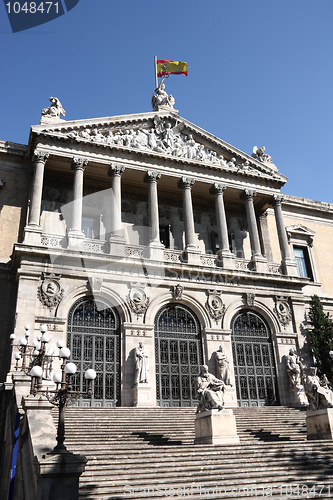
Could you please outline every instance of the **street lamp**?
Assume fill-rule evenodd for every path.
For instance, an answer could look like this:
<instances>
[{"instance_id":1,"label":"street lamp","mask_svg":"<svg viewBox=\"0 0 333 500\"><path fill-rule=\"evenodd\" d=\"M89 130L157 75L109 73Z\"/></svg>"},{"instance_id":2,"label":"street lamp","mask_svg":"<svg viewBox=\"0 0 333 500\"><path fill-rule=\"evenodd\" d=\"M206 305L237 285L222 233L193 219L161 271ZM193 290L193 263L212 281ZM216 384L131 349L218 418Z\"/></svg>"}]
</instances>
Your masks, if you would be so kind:
<instances>
[{"instance_id":1,"label":"street lamp","mask_svg":"<svg viewBox=\"0 0 333 500\"><path fill-rule=\"evenodd\" d=\"M47 390L45 394L50 403L59 408L58 422L57 435L56 439L57 443L52 453L64 453L69 452L64 444L65 438L65 424L64 413L65 407L76 402L80 394L86 394L82 391L73 391L70 382L66 380L66 375L70 376L76 373L77 369L76 365L74 363L65 361L70 357L70 351L67 347L59 346L60 342L58 342L59 352L59 357L62 361L61 368L61 373L54 373L53 380L56 385L56 390L52 391ZM86 393L90 396L92 395L92 383L96 376L96 372L92 369L88 369L85 373L85 377L88 382L88 388Z\"/></svg>"}]
</instances>

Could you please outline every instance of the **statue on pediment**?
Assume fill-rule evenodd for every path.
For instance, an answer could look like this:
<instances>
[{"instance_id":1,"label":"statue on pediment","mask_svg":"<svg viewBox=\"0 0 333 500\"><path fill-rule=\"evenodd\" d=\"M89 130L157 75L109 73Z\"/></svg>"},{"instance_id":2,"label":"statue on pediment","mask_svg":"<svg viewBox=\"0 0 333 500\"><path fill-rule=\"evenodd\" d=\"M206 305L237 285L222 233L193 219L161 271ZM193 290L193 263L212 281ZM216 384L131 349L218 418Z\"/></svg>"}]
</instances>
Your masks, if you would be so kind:
<instances>
[{"instance_id":1,"label":"statue on pediment","mask_svg":"<svg viewBox=\"0 0 333 500\"><path fill-rule=\"evenodd\" d=\"M252 157L262 162L268 163L272 163L272 159L271 156L264 152L266 148L263 146L259 148L256 147L258 146L254 146L253 150Z\"/></svg>"},{"instance_id":2,"label":"statue on pediment","mask_svg":"<svg viewBox=\"0 0 333 500\"><path fill-rule=\"evenodd\" d=\"M41 113L42 115L42 120L43 118L50 119L59 119L60 121L60 115L66 116L65 115L65 111L61 104L61 103L58 98L54 97L50 97L49 100L52 104L47 108L42 109Z\"/></svg>"},{"instance_id":3,"label":"statue on pediment","mask_svg":"<svg viewBox=\"0 0 333 500\"><path fill-rule=\"evenodd\" d=\"M154 111L158 111L161 106L166 108L173 109L175 102L175 100L171 94L169 96L165 90L165 86L162 79L159 85L154 91L156 95L152 94L152 106Z\"/></svg>"}]
</instances>

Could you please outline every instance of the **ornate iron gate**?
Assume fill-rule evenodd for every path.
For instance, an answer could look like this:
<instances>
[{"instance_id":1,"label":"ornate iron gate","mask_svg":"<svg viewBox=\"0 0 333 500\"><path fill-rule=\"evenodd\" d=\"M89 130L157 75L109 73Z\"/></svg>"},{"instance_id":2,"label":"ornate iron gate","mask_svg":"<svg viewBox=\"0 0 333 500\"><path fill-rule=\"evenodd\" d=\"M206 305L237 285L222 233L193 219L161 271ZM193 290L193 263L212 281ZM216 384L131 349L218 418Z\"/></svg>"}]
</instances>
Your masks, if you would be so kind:
<instances>
[{"instance_id":1,"label":"ornate iron gate","mask_svg":"<svg viewBox=\"0 0 333 500\"><path fill-rule=\"evenodd\" d=\"M72 376L73 388L77 390L86 391L86 384L84 373L89 368L96 370L97 376L94 382L93 396L90 400L85 396L80 397L78 404L82 406L89 406L108 407L120 405L120 324L117 311L102 301L90 298L81 299L74 304L69 313L67 335L69 347L71 351L71 361L77 365L77 373Z\"/></svg>"},{"instance_id":2,"label":"ornate iron gate","mask_svg":"<svg viewBox=\"0 0 333 500\"><path fill-rule=\"evenodd\" d=\"M155 342L156 376L157 403L161 406L185 407L194 406L197 404L194 391L194 380L199 373L202 362L202 352L201 331L198 319L187 307L176 304L168 304L157 313L155 320Z\"/></svg>"},{"instance_id":3,"label":"ornate iron gate","mask_svg":"<svg viewBox=\"0 0 333 500\"><path fill-rule=\"evenodd\" d=\"M236 386L238 402L240 406L261 406L277 404L276 373L270 330L262 318L255 312L248 310L244 310L236 315L232 322L232 347Z\"/></svg>"}]
</instances>

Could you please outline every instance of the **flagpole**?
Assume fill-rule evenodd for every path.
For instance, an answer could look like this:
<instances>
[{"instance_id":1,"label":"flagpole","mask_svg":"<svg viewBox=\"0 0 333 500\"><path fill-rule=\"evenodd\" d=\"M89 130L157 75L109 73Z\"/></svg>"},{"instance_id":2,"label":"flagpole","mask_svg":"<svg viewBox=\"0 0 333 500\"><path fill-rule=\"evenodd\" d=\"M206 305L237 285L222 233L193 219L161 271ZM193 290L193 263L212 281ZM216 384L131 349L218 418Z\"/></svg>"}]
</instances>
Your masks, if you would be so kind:
<instances>
[{"instance_id":1,"label":"flagpole","mask_svg":"<svg viewBox=\"0 0 333 500\"><path fill-rule=\"evenodd\" d=\"M155 56L154 59L155 75L155 88L159 87L158 86L157 70L157 56Z\"/></svg>"}]
</instances>

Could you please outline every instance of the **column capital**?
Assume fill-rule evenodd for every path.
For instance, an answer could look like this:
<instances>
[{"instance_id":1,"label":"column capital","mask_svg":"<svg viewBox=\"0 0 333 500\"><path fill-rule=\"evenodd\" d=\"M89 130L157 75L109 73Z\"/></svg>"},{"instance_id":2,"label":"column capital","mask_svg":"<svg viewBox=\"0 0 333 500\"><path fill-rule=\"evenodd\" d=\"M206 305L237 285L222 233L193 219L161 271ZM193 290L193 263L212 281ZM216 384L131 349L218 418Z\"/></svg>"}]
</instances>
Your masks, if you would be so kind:
<instances>
[{"instance_id":1,"label":"column capital","mask_svg":"<svg viewBox=\"0 0 333 500\"><path fill-rule=\"evenodd\" d=\"M214 195L221 194L223 195L223 193L226 189L227 188L226 185L218 183L214 183L210 188L209 192Z\"/></svg>"},{"instance_id":2,"label":"column capital","mask_svg":"<svg viewBox=\"0 0 333 500\"><path fill-rule=\"evenodd\" d=\"M147 171L144 177L144 182L149 183L153 182L157 182L161 177L161 173L160 172L152 171Z\"/></svg>"},{"instance_id":3,"label":"column capital","mask_svg":"<svg viewBox=\"0 0 333 500\"><path fill-rule=\"evenodd\" d=\"M195 182L195 181L193 178L183 177L178 181L178 187L182 189L191 189Z\"/></svg>"},{"instance_id":4,"label":"column capital","mask_svg":"<svg viewBox=\"0 0 333 500\"><path fill-rule=\"evenodd\" d=\"M47 160L49 157L49 153L41 150L36 149L33 154L33 156L32 160L34 163L37 162L42 162L45 164Z\"/></svg>"},{"instance_id":5,"label":"column capital","mask_svg":"<svg viewBox=\"0 0 333 500\"><path fill-rule=\"evenodd\" d=\"M253 199L257 194L255 190L246 189L241 193L240 197L241 199L246 200Z\"/></svg>"},{"instance_id":6,"label":"column capital","mask_svg":"<svg viewBox=\"0 0 333 500\"><path fill-rule=\"evenodd\" d=\"M280 205L282 204L284 200L284 196L280 194L274 194L270 200L272 205L275 206Z\"/></svg>"},{"instance_id":7,"label":"column capital","mask_svg":"<svg viewBox=\"0 0 333 500\"><path fill-rule=\"evenodd\" d=\"M88 160L84 158L80 157L73 157L71 166L72 170L80 170L84 171L88 163Z\"/></svg>"},{"instance_id":8,"label":"column capital","mask_svg":"<svg viewBox=\"0 0 333 500\"><path fill-rule=\"evenodd\" d=\"M115 164L110 164L110 168L109 169L108 174L110 177L117 176L121 176L125 170L125 167L121 165Z\"/></svg>"}]
</instances>

